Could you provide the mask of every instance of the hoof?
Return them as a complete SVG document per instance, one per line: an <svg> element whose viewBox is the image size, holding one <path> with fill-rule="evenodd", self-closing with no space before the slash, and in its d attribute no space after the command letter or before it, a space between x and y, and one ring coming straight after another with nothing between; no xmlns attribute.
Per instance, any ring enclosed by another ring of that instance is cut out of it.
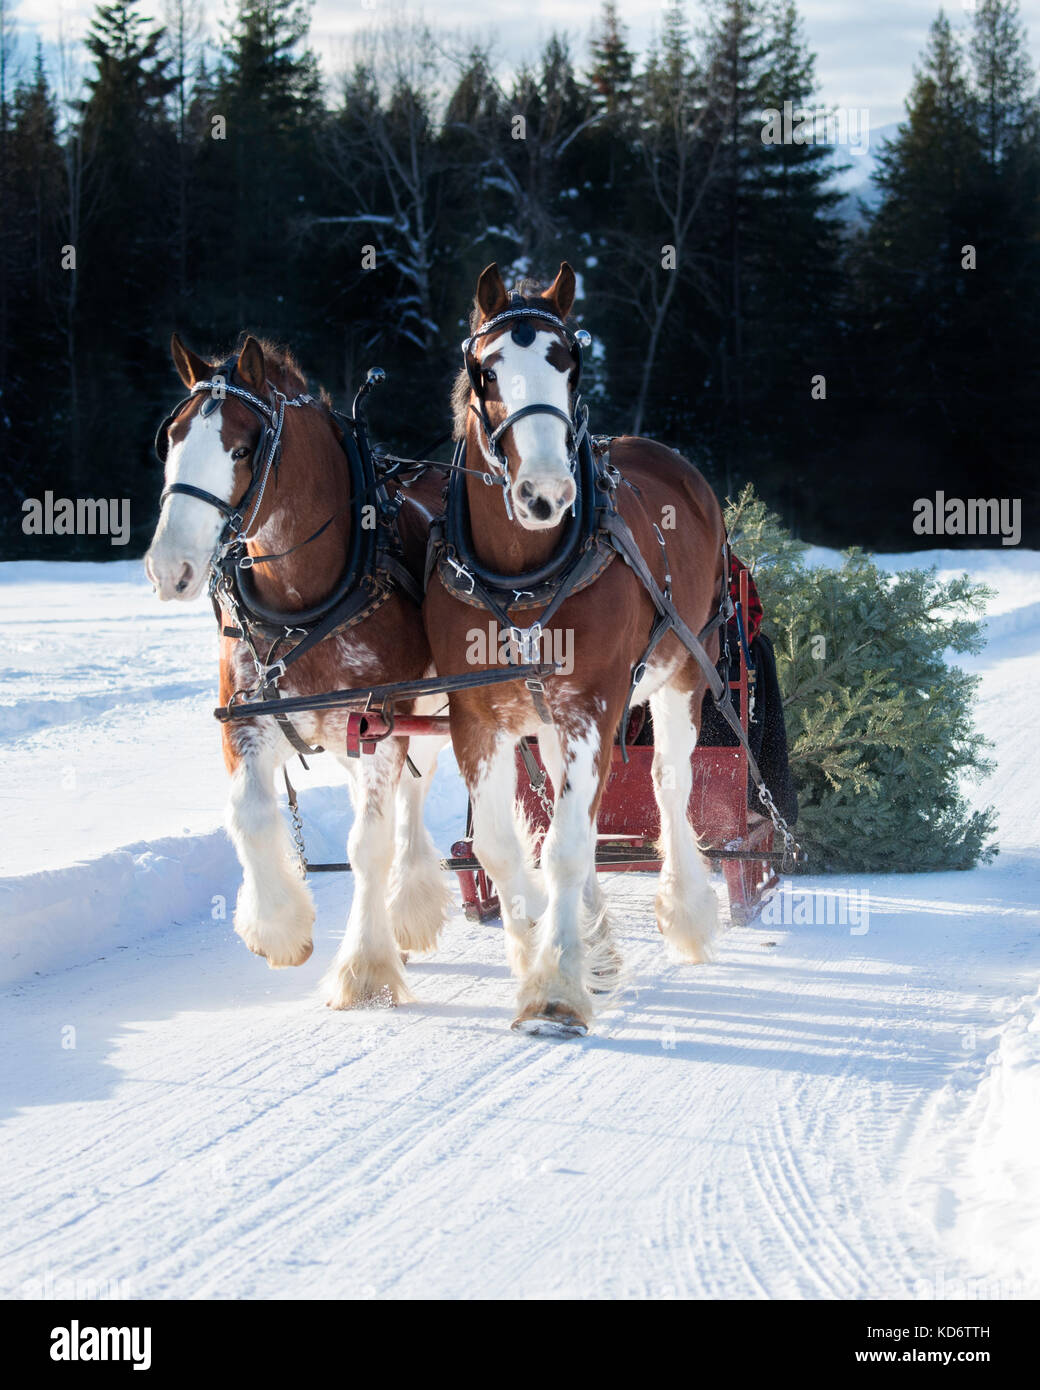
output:
<svg viewBox="0 0 1040 1390"><path fill-rule="evenodd" d="M365 994L342 992L325 1001L326 1006L336 1010L383 1009L383 1010L395 1008L398 1002L392 989L387 985L377 991Z"/></svg>
<svg viewBox="0 0 1040 1390"><path fill-rule="evenodd" d="M301 966L310 958L313 952L313 939L296 948L291 954L285 954L275 955L271 949L265 950L246 942L251 952L266 960L270 969L285 969Z"/></svg>
<svg viewBox="0 0 1040 1390"><path fill-rule="evenodd" d="M382 960L371 960L359 955L334 964L322 981L321 987L326 993L326 1001L329 1007L336 1010L367 1009L387 1010L399 1004L412 1002L414 998L409 989L396 952Z"/></svg>
<svg viewBox="0 0 1040 1390"><path fill-rule="evenodd" d="M313 930L315 910L305 887L298 883L291 899L272 905L265 911L259 910L252 894L241 891L235 914L235 931L251 952L265 959L272 970L302 966L313 953Z"/></svg>
<svg viewBox="0 0 1040 1390"><path fill-rule="evenodd" d="M550 1003L543 1005L532 1004L526 1007L511 1025L513 1030L529 1035L553 1037L571 1037L588 1035L588 1025L584 1018L568 1005Z"/></svg>

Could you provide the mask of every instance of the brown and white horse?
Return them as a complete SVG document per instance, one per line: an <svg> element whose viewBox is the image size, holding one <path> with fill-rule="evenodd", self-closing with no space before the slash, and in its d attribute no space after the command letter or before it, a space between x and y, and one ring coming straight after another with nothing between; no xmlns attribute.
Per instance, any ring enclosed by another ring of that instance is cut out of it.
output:
<svg viewBox="0 0 1040 1390"><path fill-rule="evenodd" d="M175 334L171 347L175 367L191 395L162 429L166 484L160 519L144 564L160 599L191 600L202 592L225 531L221 501L234 509L253 487L263 420L245 403L250 396L272 408L285 397L280 464L262 488L248 529L247 550L253 556L299 550L251 569L252 591L267 610L301 615L333 594L348 562L353 528L358 525L338 426L324 401L307 395L307 383L291 356L249 337L231 366L230 381L244 396L201 388L218 370L183 346ZM401 950L432 950L451 899L422 815L423 802L441 740L388 738L362 758L347 758L343 711L294 715L298 735L335 755L348 772L355 817L348 844L355 890L345 934L324 983L331 1006L343 1009L376 998L397 1002L410 997L402 968ZM295 752L274 719L265 717L223 724L224 758L232 780L227 825L243 869L234 927L250 949L276 968L300 965L311 956L314 908L276 799L274 774ZM368 617L312 647L278 683L283 695L303 695L421 678L433 669L419 608L396 588ZM255 685L258 671L243 640L221 636L220 703ZM404 508L401 527L407 560L420 578L428 519L418 508ZM401 776L408 752L423 776Z"/></svg>
<svg viewBox="0 0 1040 1390"><path fill-rule="evenodd" d="M544 694L553 723L541 721L532 696L521 682L454 692L449 699L453 745L472 800L474 851L497 885L511 967L520 980L516 1029L554 1034L585 1033L610 953L594 862L597 812L632 675L645 651L655 611L645 588L628 565L615 557L592 584L564 600L543 637L573 644L573 672L547 678ZM473 554L482 566L502 576L530 573L551 559L577 492L571 463L576 358L563 324L573 305L576 276L565 262L548 290L525 287L523 297L511 301L495 264L480 275L466 353L469 359L456 387L456 437L466 440L466 494ZM653 783L660 812L663 865L656 901L657 924L666 939L687 961L707 960L717 924L715 900L687 813L705 677L685 647L670 632L658 645L634 691L633 704L649 699L654 725ZM609 464L621 475L615 502L659 585L665 582L665 562L654 526L663 528L672 575L672 598L684 621L697 633L717 609L722 575L723 518L716 498L700 472L678 453L646 438L621 437L610 444ZM556 793L553 820L541 848L541 872L535 872L515 806L517 741L534 734ZM428 587L423 613L435 662L440 671L462 670L476 611L436 576ZM528 306L522 329L510 318L481 334L480 328L518 303ZM497 438L500 460L489 438L515 413L517 417ZM712 660L717 656L717 634L705 643ZM504 485L485 486L481 471Z"/></svg>

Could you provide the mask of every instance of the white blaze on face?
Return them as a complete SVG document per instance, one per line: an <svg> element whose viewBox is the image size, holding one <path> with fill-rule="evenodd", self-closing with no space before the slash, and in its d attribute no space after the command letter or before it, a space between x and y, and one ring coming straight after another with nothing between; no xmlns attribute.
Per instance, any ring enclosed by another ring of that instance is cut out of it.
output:
<svg viewBox="0 0 1040 1390"><path fill-rule="evenodd" d="M569 468L566 424L557 416L541 412L528 415L511 427L499 446L511 445L511 451L520 461L514 468L511 495L517 518L527 529L540 530L556 526L574 499L576 488ZM481 361L497 354L493 367L503 405L509 415L527 405L544 403L569 415L569 371L560 371L546 356L554 343L560 342L557 335L545 329L537 331L530 346L517 345L508 330L490 338L481 351Z"/></svg>
<svg viewBox="0 0 1040 1390"><path fill-rule="evenodd" d="M165 500L154 538L145 559L146 570L161 599L192 599L201 591L225 518L217 508L200 499L176 493ZM221 440L222 410L219 406L206 416L196 412L183 439L170 445L165 468L166 487L176 482L192 485L230 502L234 484L234 462Z"/></svg>

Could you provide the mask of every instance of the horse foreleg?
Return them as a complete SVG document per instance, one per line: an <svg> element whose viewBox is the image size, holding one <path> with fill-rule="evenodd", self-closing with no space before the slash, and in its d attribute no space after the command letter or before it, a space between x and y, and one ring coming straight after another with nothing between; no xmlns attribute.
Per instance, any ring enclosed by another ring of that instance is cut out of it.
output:
<svg viewBox="0 0 1040 1390"><path fill-rule="evenodd" d="M389 892L389 915L395 938L401 950L423 952L434 950L441 930L453 906L453 894L435 846L423 819L424 804L434 773L438 756L445 741L442 737L412 737L408 753L419 774L417 778L407 766L401 774L397 791L396 843Z"/></svg>
<svg viewBox="0 0 1040 1390"><path fill-rule="evenodd" d="M596 982L590 986L593 993L603 993L616 985L623 963L621 954L614 935L604 895L602 891L593 853L584 887L582 908L586 943L590 949L590 971ZM542 731L539 740L539 751L554 790L563 784L563 752L554 727Z"/></svg>
<svg viewBox="0 0 1040 1390"><path fill-rule="evenodd" d="M712 958L712 942L718 928L717 902L687 814L692 784L691 758L699 734L691 713L690 693L667 687L650 697L655 744L651 775L660 815L663 861L655 907L660 932L687 961L703 962Z"/></svg>
<svg viewBox="0 0 1040 1390"><path fill-rule="evenodd" d="M600 756L604 746L603 731L591 720L580 731L560 732L561 770L552 824L542 846L541 863L547 886L548 906L538 926L535 952L521 983L515 1028L528 1033L586 1034L592 1010L590 988L596 985L587 949L590 924L587 920L586 903L598 901L598 892L589 889L595 854L595 812L601 780Z"/></svg>
<svg viewBox="0 0 1040 1390"><path fill-rule="evenodd" d="M507 960L513 973L520 976L526 971L533 940L534 924L545 909L546 899L533 867L533 849L516 812L516 781L515 740L501 736L489 756L469 766L464 750L459 762L471 796L474 853L496 886L505 934Z"/></svg>
<svg viewBox="0 0 1040 1390"><path fill-rule="evenodd" d="M388 911L388 891L395 841L395 793L406 753L402 740L391 737L377 745L375 752L356 759L340 759L348 772L355 817L347 843L354 882L354 892L345 934L322 984L330 1007L341 1009L372 1003L394 1004L411 1000Z"/></svg>
<svg viewBox="0 0 1040 1390"><path fill-rule="evenodd" d="M274 788L274 773L280 761L263 740L257 740L247 753L236 752L226 823L244 873L235 911L235 930L253 952L265 958L273 969L300 965L310 957L313 947L312 932L315 912L309 891L301 877L296 853L280 810Z"/></svg>

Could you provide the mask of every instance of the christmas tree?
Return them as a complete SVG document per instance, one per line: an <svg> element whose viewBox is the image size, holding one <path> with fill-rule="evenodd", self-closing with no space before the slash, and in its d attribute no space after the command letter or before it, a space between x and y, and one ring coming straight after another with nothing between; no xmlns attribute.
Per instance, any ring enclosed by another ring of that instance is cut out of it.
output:
<svg viewBox="0 0 1040 1390"><path fill-rule="evenodd" d="M727 525L734 550L752 569L765 612L765 627L774 640L790 745L790 760L801 803L797 835L809 854L808 872L899 872L969 868L993 858L994 810L971 810L964 793L964 781L987 772L986 741L974 727L971 706L978 679L948 664L948 654L980 651L982 616L991 591L964 575L942 580L933 568L886 573L860 550L848 550L839 568L805 563L806 544L794 540L748 485L727 509Z"/></svg>

